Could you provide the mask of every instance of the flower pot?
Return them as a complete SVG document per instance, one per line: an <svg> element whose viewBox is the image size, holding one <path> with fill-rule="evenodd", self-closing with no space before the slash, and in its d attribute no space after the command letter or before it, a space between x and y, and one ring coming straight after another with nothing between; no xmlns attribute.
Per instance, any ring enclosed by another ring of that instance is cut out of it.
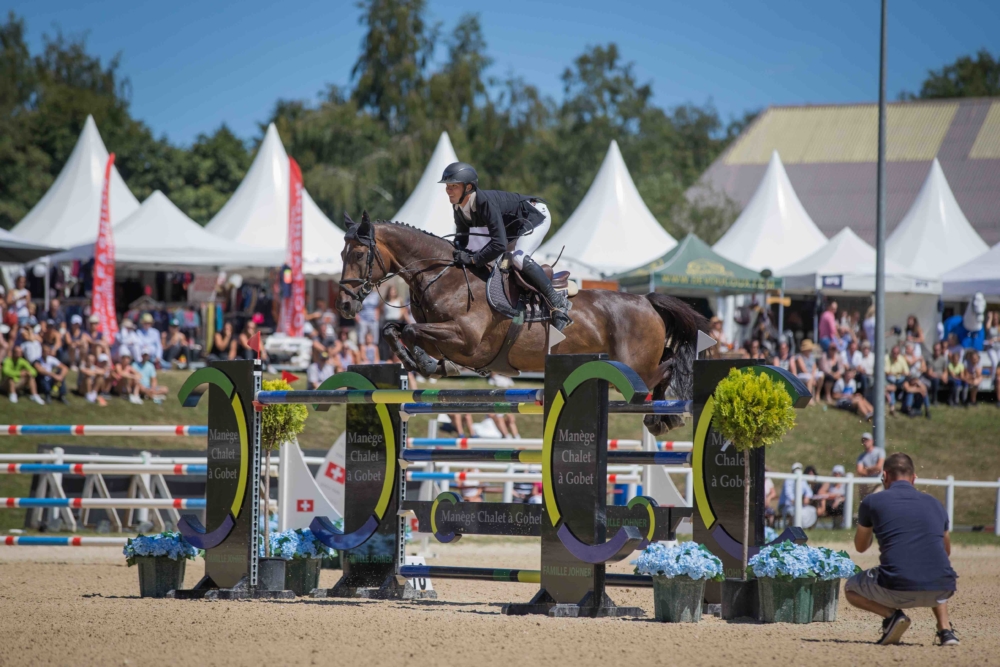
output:
<svg viewBox="0 0 1000 667"><path fill-rule="evenodd" d="M813 618L813 587L816 578L804 578L787 581L765 577L758 579L758 595L759 609L758 620L765 623L810 623Z"/></svg>
<svg viewBox="0 0 1000 667"><path fill-rule="evenodd" d="M836 620L840 586L840 579L834 579L830 580L817 580L813 586L813 611L812 622L832 622Z"/></svg>
<svg viewBox="0 0 1000 667"><path fill-rule="evenodd" d="M285 562L285 579L284 588L292 591L298 596L308 596L312 590L319 587L319 580L321 559L315 558L295 558Z"/></svg>
<svg viewBox="0 0 1000 667"><path fill-rule="evenodd" d="M655 620L660 622L681 623L696 623L701 619L704 596L705 579L694 580L686 576L668 577L656 574L653 578L654 612Z"/></svg>
<svg viewBox="0 0 1000 667"><path fill-rule="evenodd" d="M258 568L257 589L264 591L280 591L285 590L285 565L286 561L280 558L262 558L258 558Z"/></svg>
<svg viewBox="0 0 1000 667"><path fill-rule="evenodd" d="M155 557L149 556L138 556L134 558L138 566L140 597L163 598L169 591L183 588L186 559L174 560L164 556Z"/></svg>
<svg viewBox="0 0 1000 667"><path fill-rule="evenodd" d="M720 615L723 620L731 620L736 618L745 617L755 618L757 609L757 598L758 592L756 579L745 580L733 578L727 578L722 582L721 591L721 610Z"/></svg>

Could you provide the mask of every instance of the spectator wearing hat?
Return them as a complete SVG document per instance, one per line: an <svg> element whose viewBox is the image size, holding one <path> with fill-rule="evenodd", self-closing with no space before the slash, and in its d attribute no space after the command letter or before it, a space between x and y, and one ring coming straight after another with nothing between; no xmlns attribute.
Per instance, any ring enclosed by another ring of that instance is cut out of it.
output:
<svg viewBox="0 0 1000 667"><path fill-rule="evenodd" d="M162 339L163 361L168 364L176 364L178 368L184 369L191 358L190 348L187 336L179 328L180 323L178 318L174 317L169 320L168 331L162 334Z"/></svg>
<svg viewBox="0 0 1000 667"><path fill-rule="evenodd" d="M792 359L789 370L806 384L813 397L809 404L819 402L820 392L822 388L823 372L819 369L813 356L814 346L810 339L803 339L799 347L799 351Z"/></svg>
<svg viewBox="0 0 1000 667"><path fill-rule="evenodd" d="M796 481L793 477L784 481L779 500L779 509L782 515L787 518L794 516L795 502L795 489ZM810 502L813 497L813 490L807 482L801 485L802 491L802 525L808 528L815 524L817 512ZM803 465L798 462L794 462L791 469L793 474L803 473Z"/></svg>
<svg viewBox="0 0 1000 667"><path fill-rule="evenodd" d="M100 316L93 314L87 318L87 327L86 336L87 352L96 355L103 353L110 357L111 353L109 339L100 328Z"/></svg>
<svg viewBox="0 0 1000 667"><path fill-rule="evenodd" d="M105 387L105 380L108 375L107 363L109 358L105 352L98 355L92 354L86 355L84 361L79 364L78 383L77 392L81 395L90 403L96 403L102 407L106 407L107 403L101 394L108 390ZM98 356L102 359L103 365L99 365Z"/></svg>
<svg viewBox="0 0 1000 667"><path fill-rule="evenodd" d="M116 388L122 397L127 396L130 403L138 405L143 403L140 395L141 379L139 372L133 366L133 359L131 350L126 346L122 346L119 352L119 360L114 365L112 376Z"/></svg>
<svg viewBox="0 0 1000 667"><path fill-rule="evenodd" d="M50 401L53 394L57 396L58 400L64 404L69 404L66 395L66 378L69 371L68 367L57 358L49 345L43 345L43 351L42 356L32 364L37 372L36 379L39 391L46 402Z"/></svg>
<svg viewBox="0 0 1000 667"><path fill-rule="evenodd" d="M334 375L337 371L335 361L327 350L319 351L313 350L312 361L307 369L307 389L316 389L326 380Z"/></svg>
<svg viewBox="0 0 1000 667"><path fill-rule="evenodd" d="M947 604L957 590L957 576L950 563L950 527L947 513L937 498L915 490L915 465L908 455L897 452L886 459L882 478L886 491L866 498L860 504L854 545L861 554L872 546L874 536L878 541L880 565L852 576L845 584L846 599L851 605L883 617L882 634L877 644L897 644L912 622L903 610L931 607L937 623L936 641L943 647L960 643L950 623Z"/></svg>
<svg viewBox="0 0 1000 667"><path fill-rule="evenodd" d="M142 359L132 364L133 368L138 374L138 393L141 398L148 398L157 404L162 403L165 395L168 393L168 388L163 386L158 385L156 365L152 362L152 351L148 348L144 348L142 352Z"/></svg>
<svg viewBox="0 0 1000 667"><path fill-rule="evenodd" d="M75 314L70 317L69 329L62 336L63 340L62 349L60 357L63 363L69 366L71 371L77 371L80 365L87 355L86 333L83 328L83 319L79 314Z"/></svg>
<svg viewBox="0 0 1000 667"><path fill-rule="evenodd" d="M163 347L160 331L153 326L154 322L152 314L148 313L143 313L140 318L140 326L136 333L138 340L138 344L132 348L136 359L140 359L145 350L149 351L152 362L158 366L162 364L163 360Z"/></svg>
<svg viewBox="0 0 1000 667"><path fill-rule="evenodd" d="M111 357L115 360L120 360L126 351L129 357L129 365L136 357L136 351L141 348L141 342L137 334L134 322L128 318L124 318L121 323L118 333L116 334Z"/></svg>
<svg viewBox="0 0 1000 667"><path fill-rule="evenodd" d="M814 494L813 500L816 507L818 516L842 516L844 509L843 505L846 497L846 488L843 482L835 483L823 482ZM846 473L843 465L838 464L832 467L832 477L844 477Z"/></svg>
<svg viewBox="0 0 1000 667"><path fill-rule="evenodd" d="M856 475L863 477L877 477L881 475L886 456L886 452L883 448L875 446L873 436L869 431L861 435L863 451L856 460ZM874 492L878 485L858 485L859 495L863 498Z"/></svg>
<svg viewBox="0 0 1000 667"><path fill-rule="evenodd" d="M38 395L36 379L37 372L31 363L27 360L21 347L15 346L12 350L11 355L4 359L0 368L0 391L6 392L11 403L18 403L18 391L27 391L30 395L32 401L41 405L46 402Z"/></svg>

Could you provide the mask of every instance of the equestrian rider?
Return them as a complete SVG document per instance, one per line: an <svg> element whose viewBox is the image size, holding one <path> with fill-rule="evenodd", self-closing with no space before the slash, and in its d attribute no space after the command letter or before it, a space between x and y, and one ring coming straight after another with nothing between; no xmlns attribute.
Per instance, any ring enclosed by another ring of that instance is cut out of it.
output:
<svg viewBox="0 0 1000 667"><path fill-rule="evenodd" d="M455 221L458 232L455 239L454 261L457 266L483 267L502 256L512 239L512 258L514 265L524 278L541 293L552 309L552 324L561 331L572 322L566 312L572 307L567 297L556 290L542 268L530 256L541 244L550 226L551 218L546 203L541 199L502 191L478 189L478 173L468 163L456 162L446 168L440 182L446 184L446 192L454 209Z"/></svg>

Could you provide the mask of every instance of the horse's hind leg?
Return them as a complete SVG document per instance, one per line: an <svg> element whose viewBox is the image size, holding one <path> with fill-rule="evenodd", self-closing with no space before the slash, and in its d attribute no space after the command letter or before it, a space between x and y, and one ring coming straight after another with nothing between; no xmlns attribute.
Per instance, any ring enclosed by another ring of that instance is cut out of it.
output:
<svg viewBox="0 0 1000 667"><path fill-rule="evenodd" d="M383 327L382 334L386 340L390 348L400 360L404 368L408 372L421 372L418 368L418 364L404 344L402 340L402 325L397 322L392 322L387 324Z"/></svg>

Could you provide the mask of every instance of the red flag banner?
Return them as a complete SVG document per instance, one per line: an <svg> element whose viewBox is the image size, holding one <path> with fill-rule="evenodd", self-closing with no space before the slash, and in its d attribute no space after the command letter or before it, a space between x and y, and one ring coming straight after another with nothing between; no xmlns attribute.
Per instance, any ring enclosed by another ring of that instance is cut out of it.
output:
<svg viewBox="0 0 1000 667"><path fill-rule="evenodd" d="M305 286L302 256L303 234L302 206L303 188L301 171L296 161L289 157L289 179L290 183L289 200L288 233L286 264L291 269L291 296L282 300L280 323L280 331L292 337L302 337L305 318Z"/></svg>
<svg viewBox="0 0 1000 667"><path fill-rule="evenodd" d="M298 376L285 370L283 370L281 374L281 379L290 384L291 384L299 380Z"/></svg>
<svg viewBox="0 0 1000 667"><path fill-rule="evenodd" d="M109 190L115 154L111 153L106 164L101 202L99 230L95 247L95 260L93 274L92 313L97 315L100 319L99 327L109 343L116 337L118 330L115 303L115 251L113 233L110 217Z"/></svg>

